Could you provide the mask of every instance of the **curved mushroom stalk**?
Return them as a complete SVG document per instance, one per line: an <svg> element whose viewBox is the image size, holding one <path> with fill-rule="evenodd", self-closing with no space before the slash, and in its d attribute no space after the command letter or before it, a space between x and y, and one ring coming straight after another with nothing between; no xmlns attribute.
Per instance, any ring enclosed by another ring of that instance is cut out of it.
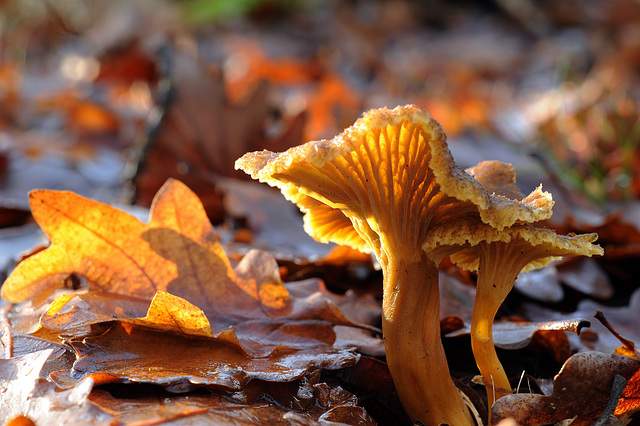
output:
<svg viewBox="0 0 640 426"><path fill-rule="evenodd" d="M530 260L526 258L513 255L517 252L524 253L525 244L497 242L492 244L487 244L478 251L479 260L478 277L471 327L471 338L472 350L486 388L489 407L499 398L512 393L512 389L506 373L497 355L493 341L492 328L495 316L499 308L511 290L519 273Z"/></svg>
<svg viewBox="0 0 640 426"><path fill-rule="evenodd" d="M597 234L591 234L572 236L560 236L550 229L537 228L529 224L517 224L500 231L483 223L478 217L459 221L456 225L455 235L448 229L440 226L432 231L424 245L425 249L437 265L445 257L450 255L452 261L462 268L478 272L478 276L471 328L472 350L486 388L489 407L499 398L511 393L511 387L506 374L496 354L492 333L492 325L498 309L513 287L516 277L520 272L540 268L562 256L579 255L590 256L603 254L602 248L592 244L597 238Z"/></svg>
<svg viewBox="0 0 640 426"><path fill-rule="evenodd" d="M421 248L426 235L434 225L474 214L489 207L488 196L479 183L455 165L448 150L442 128L424 111L412 106L384 109L369 111L351 127L331 140L310 142L281 153L265 151L247 154L235 162L237 166L261 181L280 188L285 197L297 204L305 214L305 230L319 241L346 244L363 251L374 251L384 272L383 310L383 325L387 362L403 406L411 418L428 424L473 425L473 420L450 375L440 336L438 275L436 265L426 257Z"/></svg>
<svg viewBox="0 0 640 426"><path fill-rule="evenodd" d="M473 423L465 406L461 401L456 388L450 377L445 353L440 340L440 331L438 277L438 268L425 256L418 262L395 261L385 266L384 287L393 289L386 293L383 302L383 320L382 327L385 340L386 357L399 397L410 416L415 419L420 419L427 424L469 425ZM433 284L424 286L425 280ZM437 400L437 404L427 402ZM439 395L447 395L446 399Z"/></svg>

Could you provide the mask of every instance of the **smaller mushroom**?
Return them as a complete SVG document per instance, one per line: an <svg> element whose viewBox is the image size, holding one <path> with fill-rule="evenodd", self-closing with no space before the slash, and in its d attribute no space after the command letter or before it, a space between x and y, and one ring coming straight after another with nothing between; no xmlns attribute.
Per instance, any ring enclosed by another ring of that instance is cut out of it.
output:
<svg viewBox="0 0 640 426"><path fill-rule="evenodd" d="M492 334L492 324L498 309L512 288L518 273L540 268L563 256L581 255L590 256L603 254L602 247L592 244L597 238L597 234L573 235L563 236L550 229L519 223L500 229L484 223L480 217L468 215L456 222L456 227L440 225L433 228L422 247L437 266L445 257L450 256L452 261L462 268L478 272L477 286L471 326L472 350L487 390L489 408L496 399L511 393L511 386L495 351ZM515 185L515 173L510 165L497 162L486 162L468 170L495 197L509 201L518 202L508 196L525 199Z"/></svg>

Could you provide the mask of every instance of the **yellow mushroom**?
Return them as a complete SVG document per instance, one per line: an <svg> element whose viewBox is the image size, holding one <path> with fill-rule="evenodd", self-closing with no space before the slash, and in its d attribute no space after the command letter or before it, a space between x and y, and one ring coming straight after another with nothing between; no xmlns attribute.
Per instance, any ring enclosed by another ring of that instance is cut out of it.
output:
<svg viewBox="0 0 640 426"><path fill-rule="evenodd" d="M368 112L352 126L331 140L312 141L280 153L264 151L245 154L235 165L262 182L280 188L285 196L303 211L306 231L318 241L345 244L363 251L373 251L382 267L384 277L383 300L383 325L387 362L403 406L411 418L433 426L442 423L459 426L474 423L450 376L440 337L438 274L437 267L421 248L432 228L439 224L453 224L468 215L478 216L485 222L500 229L518 222L532 222L550 217L552 203L548 194L538 189L523 200L514 201L488 194L480 183L455 164L446 143L446 136L439 125L425 110L409 105L391 110L384 108Z"/></svg>
<svg viewBox="0 0 640 426"><path fill-rule="evenodd" d="M447 256L460 267L479 272L471 326L471 339L474 356L487 390L489 406L497 399L511 392L511 386L496 353L492 336L493 321L498 309L512 288L519 272L540 268L563 256L579 255L590 256L603 254L602 247L592 244L597 238L596 234L561 236L551 229L536 227L531 224L518 223L499 229L484 223L479 215L468 215L451 226L440 224L433 227L422 248L437 265ZM519 201L508 197L525 198L515 186L515 173L510 165L497 162L486 162L468 170L492 195L506 201Z"/></svg>

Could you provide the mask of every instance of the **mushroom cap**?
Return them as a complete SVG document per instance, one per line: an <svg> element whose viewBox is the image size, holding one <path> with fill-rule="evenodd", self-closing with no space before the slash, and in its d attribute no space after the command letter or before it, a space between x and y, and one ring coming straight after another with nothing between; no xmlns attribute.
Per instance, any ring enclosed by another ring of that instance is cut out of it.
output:
<svg viewBox="0 0 640 426"><path fill-rule="evenodd" d="M516 175L515 170L511 164L501 162L494 160L482 162L473 167L464 170L472 176L479 182L480 182L488 193L515 200L521 200L525 197L516 184Z"/></svg>
<svg viewBox="0 0 640 426"><path fill-rule="evenodd" d="M477 217L466 217L462 220L457 221L454 227L448 226L438 226L431 230L422 248L437 265L445 256L450 256L452 261L461 268L478 272L480 250L490 244L499 242L513 244L513 256L522 256L529 261L521 271L525 272L544 267L552 261L564 256L579 255L585 256L602 255L605 251L598 245L593 244L598 236L594 233L578 235L560 235L551 229L539 227L529 224L517 224L502 230L498 230L484 223Z"/></svg>
<svg viewBox="0 0 640 426"><path fill-rule="evenodd" d="M597 240L597 234L592 234L561 236L552 230L523 223L519 221L511 226L499 229L487 225L484 219L476 215L469 215L455 223L455 227L438 225L432 228L422 247L437 265L445 256L451 256L451 260L462 268L473 271L478 271L480 250L490 244L500 242L514 245L513 256L519 256L517 250L521 250L522 259L531 260L524 265L523 272L544 267L552 261L568 255L603 255L602 247L591 244ZM539 209L539 216L543 217L547 211L550 215L553 204L551 196L539 187L526 197L522 193L516 185L516 174L512 165L496 161L484 161L473 167L466 169L494 198L494 208L502 208L511 209L511 203L520 202Z"/></svg>
<svg viewBox="0 0 640 426"><path fill-rule="evenodd" d="M510 226L517 222L532 222L548 218L553 204L550 195L539 188L523 199L516 200L497 194L489 194L482 184L455 164L446 142L446 136L438 123L425 111L412 105L391 109L383 108L369 111L353 125L331 140L312 141L279 153L264 151L248 153L236 161L236 166L262 182L280 188L286 198L298 205L305 214L305 230L319 241L346 244L362 251L374 250L379 256L381 247L392 245L395 251L405 248L407 256L413 250L419 250L430 227L442 222L450 221L471 213L477 213L482 221L498 229Z"/></svg>
<svg viewBox="0 0 640 426"><path fill-rule="evenodd" d="M495 218L493 222L495 227L499 228L518 222L525 222L530 223L550 218L552 214L552 209L554 202L550 193L542 190L542 184L525 197L516 184L516 174L513 165L494 160L482 162L465 170L469 174L475 178L491 196L493 209L482 218L485 223L493 223L487 217ZM513 208L514 204L520 204L527 207L521 210ZM495 226L495 221L500 221L500 226Z"/></svg>

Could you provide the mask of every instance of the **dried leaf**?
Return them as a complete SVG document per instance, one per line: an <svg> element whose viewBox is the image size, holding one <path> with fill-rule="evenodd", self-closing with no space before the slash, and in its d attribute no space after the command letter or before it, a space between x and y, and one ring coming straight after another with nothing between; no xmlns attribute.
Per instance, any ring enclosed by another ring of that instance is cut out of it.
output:
<svg viewBox="0 0 640 426"><path fill-rule="evenodd" d="M599 265L595 259L582 257L573 261L562 264L558 266L558 277L561 282L583 293L598 299L605 300L610 299L614 293L614 289L608 277Z"/></svg>
<svg viewBox="0 0 640 426"><path fill-rule="evenodd" d="M167 54L170 72L167 78L175 95L171 97L168 106L158 106L166 109L159 128L153 132L154 140L145 162L145 168L136 180L139 202L146 204L164 181L169 178L178 178L186 182L202 199L211 198L215 195L216 181L223 176L241 178L247 177L233 168L234 160L246 152L267 147L280 150L301 143L305 118L303 114L299 114L288 122L282 121L285 130L272 138L267 136L267 123L269 119L268 86L264 81L241 103L230 102L227 98L222 73L211 72L193 55L181 48ZM220 195L214 202L209 203L207 211L216 217L220 216Z"/></svg>
<svg viewBox="0 0 640 426"><path fill-rule="evenodd" d="M226 332L233 324L248 353L264 356L280 345L301 348L332 344L335 339L333 324L353 325L335 304L318 292L303 298L291 298L280 280L278 265L270 255L256 250L250 251L233 269L197 197L179 181L169 181L157 196L152 209L150 222L146 225L129 215L112 207L67 192L37 191L31 195L35 217L52 240L52 246L22 261L3 285L2 291L5 298L16 301L32 297L43 298L61 283L62 278L73 273L85 276L91 295L66 295L53 302L41 322L45 327L83 335L82 327L116 319L188 334L211 337L216 333ZM77 296L79 306L66 305ZM143 302L155 297L150 307Z"/></svg>
<svg viewBox="0 0 640 426"><path fill-rule="evenodd" d="M631 358L595 352L583 352L570 357L554 380L553 393L549 396L534 394L518 394L506 396L496 401L492 408L492 423L511 417L524 426L558 422L567 419L574 419L571 426L591 425L601 415L609 400L615 374L619 374L628 380L640 369L640 361Z"/></svg>
<svg viewBox="0 0 640 426"><path fill-rule="evenodd" d="M118 209L84 198L73 193L42 190L32 191L30 195L32 215L51 240L51 246L20 263L2 287L2 298L16 302L34 298L41 300L53 291L67 275L75 273L85 276L91 289L151 299L157 290L171 289L179 281L179 290L172 293L190 300L204 300L215 305L216 297L211 294L207 284L212 281L222 286L231 285L228 260L197 198L188 188L176 181L169 181L157 195L149 224L145 224Z"/></svg>
<svg viewBox="0 0 640 426"><path fill-rule="evenodd" d="M640 312L640 290L636 290L630 297L629 305L620 307L606 306L591 300L586 299L579 302L576 311L567 314L530 304L525 305L526 316L534 321L552 318L560 320L566 320L574 318L590 318L599 310L603 312L613 327L624 337L635 342L640 342L640 336L637 325L637 319ZM600 323L594 320L588 334L584 333L579 338L569 336L575 349L592 350L609 353L613 353L620 345L620 341Z"/></svg>
<svg viewBox="0 0 640 426"><path fill-rule="evenodd" d="M92 293L77 295L72 294L61 296L52 303L40 319L40 324L46 328L63 332L68 336L73 332L80 335L89 333L88 326L117 319L123 321L144 326L158 330L162 330L194 336L213 337L209 321L201 310L185 300L162 291L158 291L149 306L148 301L107 293Z"/></svg>
<svg viewBox="0 0 640 426"><path fill-rule="evenodd" d="M542 323L512 322L502 321L494 324L493 332L494 334L494 342L496 346L505 349L519 349L527 346L536 332L545 331L569 331L579 335L582 328L590 326L590 321L583 319L569 319L571 320L551 321Z"/></svg>
<svg viewBox="0 0 640 426"><path fill-rule="evenodd" d="M531 298L545 302L560 302L564 296L564 291L558 279L558 271L554 265L550 265L544 268L527 272L520 273L515 282L514 287L516 290Z"/></svg>
<svg viewBox="0 0 640 426"><path fill-rule="evenodd" d="M640 409L640 370L637 370L627 382L627 384L621 395L614 413L617 416L621 416L634 410Z"/></svg>
<svg viewBox="0 0 640 426"><path fill-rule="evenodd" d="M354 325L323 292L318 280L297 286L308 290L293 298L280 279L278 266L273 257L264 252L252 249L233 269L196 196L177 181L169 181L156 199L147 225L116 209L66 192L42 191L34 197L35 216L52 240L52 246L22 261L2 289L12 298L17 285L19 297L25 297L23 292L41 298L53 289L48 280L57 284L63 274L81 274L87 278L88 291L64 294L53 301L40 319L40 327L33 335L54 342L60 341L59 335L72 344L77 356L72 369L54 372L50 375L61 387L74 387L83 377L100 382L137 382L161 385L174 392L184 392L204 386L246 399L251 389L294 405L296 392L283 392L279 398L272 383L292 383L319 369L336 369L355 364L358 359L350 339L334 347L336 336L333 325ZM165 291L188 295L193 302Z"/></svg>
<svg viewBox="0 0 640 426"><path fill-rule="evenodd" d="M253 237L250 248L258 248L269 252L279 259L292 260L298 262L302 259L322 257L329 253L333 245L325 244L318 242L312 238L304 231L302 218L298 209L283 197L281 193L254 182L249 182L234 180L226 180L218 183L225 193L224 202L225 210L229 216L246 221ZM243 253L249 250L246 245L236 244L230 247L231 252Z"/></svg>

